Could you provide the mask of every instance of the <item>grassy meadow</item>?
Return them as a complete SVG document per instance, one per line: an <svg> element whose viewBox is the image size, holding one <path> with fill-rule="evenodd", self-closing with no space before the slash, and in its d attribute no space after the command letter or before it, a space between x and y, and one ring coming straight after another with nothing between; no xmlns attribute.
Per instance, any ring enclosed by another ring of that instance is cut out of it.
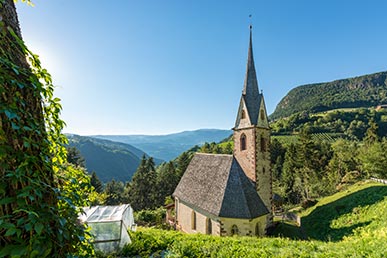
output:
<svg viewBox="0 0 387 258"><path fill-rule="evenodd" d="M277 227L276 236L262 238L248 237L218 237L198 234L190 235L174 231L168 231L151 228L140 228L135 232L131 233L133 243L125 247L121 255L148 257L153 253L153 257L292 257L387 257L387 185L370 182L362 182L349 187L345 190L331 196L322 199L314 206L298 214L302 217L302 227L289 223L280 223Z"/></svg>

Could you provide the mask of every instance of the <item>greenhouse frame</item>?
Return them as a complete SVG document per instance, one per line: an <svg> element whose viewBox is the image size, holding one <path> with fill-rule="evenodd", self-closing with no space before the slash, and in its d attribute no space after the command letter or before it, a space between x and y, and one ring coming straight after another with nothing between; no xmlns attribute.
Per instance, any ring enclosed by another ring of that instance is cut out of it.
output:
<svg viewBox="0 0 387 258"><path fill-rule="evenodd" d="M119 250L125 245L132 242L131 241L128 230L135 231L137 225L134 223L133 210L129 204L122 204L124 205L110 206L96 206L83 208L84 212L79 218L83 223L87 223L90 228L90 233L93 235L94 239L93 243L95 248L103 252L111 252Z"/></svg>

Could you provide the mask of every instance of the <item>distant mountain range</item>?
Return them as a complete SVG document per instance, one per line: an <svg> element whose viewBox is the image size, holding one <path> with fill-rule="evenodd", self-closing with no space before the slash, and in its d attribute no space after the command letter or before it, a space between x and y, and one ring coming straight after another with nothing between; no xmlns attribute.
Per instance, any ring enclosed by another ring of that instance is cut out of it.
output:
<svg viewBox="0 0 387 258"><path fill-rule="evenodd" d="M141 157L145 154L154 157L156 163L172 160L185 151L196 145L201 145L206 142L219 142L233 134L231 130L201 129L194 131L187 131L165 135L103 135L87 136L69 135L69 145L78 148L86 161L87 170L96 172L101 181L106 182L114 179L122 181L129 181L139 165ZM333 109L344 108L369 107L387 103L387 72L381 72L347 79L338 80L326 83L319 83L300 86L293 89L283 98L277 106L275 111L269 118L277 119L301 112L309 112L314 113Z"/></svg>
<svg viewBox="0 0 387 258"><path fill-rule="evenodd" d="M84 136L74 135L67 135L69 142L69 146L75 147L80 151L82 156L85 158L87 170L90 172L94 171L101 181L105 183L113 179L124 182L130 180L137 168L143 155L149 156L146 153L128 144L121 143ZM163 160L155 159L156 164L160 164Z"/></svg>
<svg viewBox="0 0 387 258"><path fill-rule="evenodd" d="M183 132L165 135L97 135L91 137L129 144L134 146L137 148L142 150L151 156L167 161L174 159L183 152L196 145L201 145L207 142L218 142L228 137L232 134L232 130L204 129L192 131L185 131Z"/></svg>
<svg viewBox="0 0 387 258"><path fill-rule="evenodd" d="M154 157L155 163L160 164L164 161L168 161L173 159L185 151L196 145L201 145L205 142L218 142L230 136L232 130L202 129L203 130L189 131L166 135L155 136L149 135L117 135L81 136L72 134L68 134L69 145L77 148L85 159L86 163L86 167L89 172L95 171L101 181L105 183L113 179L125 182L131 179L139 164L143 155Z"/></svg>
<svg viewBox="0 0 387 258"><path fill-rule="evenodd" d="M286 117L298 112L307 111L312 113L341 108L347 108L370 107L387 103L387 72L381 72L377 73L366 75L324 83L319 83L299 86L293 89L280 101L275 110L270 116L271 119L276 119Z"/></svg>

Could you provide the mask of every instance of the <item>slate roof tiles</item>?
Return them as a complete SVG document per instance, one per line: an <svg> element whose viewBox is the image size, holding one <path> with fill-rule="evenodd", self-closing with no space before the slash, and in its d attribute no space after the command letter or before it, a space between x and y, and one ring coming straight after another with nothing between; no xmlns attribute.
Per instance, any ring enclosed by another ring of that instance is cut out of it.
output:
<svg viewBox="0 0 387 258"><path fill-rule="evenodd" d="M254 185L245 174L237 161L232 155L214 154L208 154L196 153L177 187L173 195L186 203L219 217L233 218L252 219L269 213L266 207L256 191Z"/></svg>

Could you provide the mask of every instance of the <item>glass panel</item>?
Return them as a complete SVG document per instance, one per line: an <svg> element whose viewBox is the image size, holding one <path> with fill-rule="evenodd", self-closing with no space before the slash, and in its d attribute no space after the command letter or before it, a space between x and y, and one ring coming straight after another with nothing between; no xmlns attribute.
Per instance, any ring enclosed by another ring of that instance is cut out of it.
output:
<svg viewBox="0 0 387 258"><path fill-rule="evenodd" d="M121 226L121 222L119 221L117 222L108 222L88 223L91 228L91 234L94 236L95 242L102 241L111 240L115 240L120 239Z"/></svg>

